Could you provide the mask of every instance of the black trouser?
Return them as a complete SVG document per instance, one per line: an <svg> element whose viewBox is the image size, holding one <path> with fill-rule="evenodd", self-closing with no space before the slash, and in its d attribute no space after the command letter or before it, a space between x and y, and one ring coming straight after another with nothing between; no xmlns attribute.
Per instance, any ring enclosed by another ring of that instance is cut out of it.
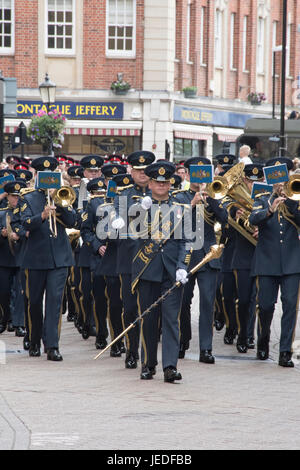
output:
<svg viewBox="0 0 300 470"><path fill-rule="evenodd" d="M162 321L162 361L163 369L169 366L177 367L180 342L179 321L183 291L182 286L173 291L165 300L161 305ZM157 365L158 329L159 315L159 308L155 308L141 320L141 360L143 366L154 367ZM162 283L140 280L137 287L137 298L139 314L140 315L174 284L170 279L165 278Z"/></svg>
<svg viewBox="0 0 300 470"><path fill-rule="evenodd" d="M238 333L238 343L243 345L247 343L249 322L250 321L251 307L251 301L253 290L254 278L250 276L250 270L234 270L234 274L236 282L236 287L238 299L237 302L237 311Z"/></svg>
<svg viewBox="0 0 300 470"><path fill-rule="evenodd" d="M280 286L281 291L282 309L283 313L281 321L280 352L288 352L292 351L292 343L293 343L299 304L299 290L300 274L282 276L258 276L257 281L258 315L258 328L259 334L257 347L264 350L268 347L270 339L271 329L271 325Z"/></svg>
<svg viewBox="0 0 300 470"><path fill-rule="evenodd" d="M58 348L59 338L60 334L62 303L64 290L68 271L68 267L45 270L25 270L26 284L26 294L28 298L28 311L29 333L29 338L32 346L36 345L40 347L42 335L44 344L47 349ZM45 306L45 317L43 317L43 296L46 291Z"/></svg>
<svg viewBox="0 0 300 470"><path fill-rule="evenodd" d="M236 287L235 278L233 272L223 272L222 293L222 297L223 301L224 311L226 322L226 327L229 332L233 334L237 331L236 310L236 298L237 296L236 291Z"/></svg>
<svg viewBox="0 0 300 470"><path fill-rule="evenodd" d="M131 274L120 274L121 285L121 289L123 305L123 311L122 316L123 328L126 329L129 325L135 321L138 316L137 298L136 294L132 294L131 289ZM136 326L129 331L126 335L126 345L127 353L131 353L135 358L138 358L139 338L140 330L140 326L138 321Z"/></svg>
<svg viewBox="0 0 300 470"><path fill-rule="evenodd" d="M13 298L11 312L11 319L14 327L24 327L25 325L24 303L22 290L21 273L20 268L17 268L14 275L12 289L13 287Z"/></svg>
<svg viewBox="0 0 300 470"><path fill-rule="evenodd" d="M222 300L222 273L218 272L217 281L217 285L215 303L214 319L217 321L222 322L224 325L225 321L225 315L224 308Z"/></svg>
<svg viewBox="0 0 300 470"><path fill-rule="evenodd" d="M104 276L106 287L107 309L107 313L110 330L111 338L113 340L123 331L122 322L122 318L121 320L123 305L121 299L121 287L120 280L118 276Z"/></svg>
<svg viewBox="0 0 300 470"><path fill-rule="evenodd" d="M90 326L94 325L93 314L93 303L94 301L92 291L92 274L90 268L84 267L80 267L80 281L79 290L81 295L80 298L80 304L83 317L83 323L85 329L89 329Z"/></svg>
<svg viewBox="0 0 300 470"><path fill-rule="evenodd" d="M11 300L11 294L14 276L16 272L17 268L4 267L0 267L0 322L6 325L11 318L10 304Z"/></svg>
<svg viewBox="0 0 300 470"><path fill-rule="evenodd" d="M27 298L28 293L26 289L26 281L25 270L23 269L20 270L22 289L24 306L25 322L26 336L29 340L29 331L28 312L28 300L29 302L28 296Z"/></svg>
<svg viewBox="0 0 300 470"><path fill-rule="evenodd" d="M107 299L105 294L106 288L105 278L101 275L96 275L92 272L92 282L94 302L94 316L95 320L96 328L97 339L101 340L105 340L108 336L107 321Z"/></svg>

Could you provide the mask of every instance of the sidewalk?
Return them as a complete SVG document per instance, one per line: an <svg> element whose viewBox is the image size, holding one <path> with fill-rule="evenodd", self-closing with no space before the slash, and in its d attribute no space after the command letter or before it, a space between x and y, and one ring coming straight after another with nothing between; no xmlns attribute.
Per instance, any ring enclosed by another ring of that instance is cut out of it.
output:
<svg viewBox="0 0 300 470"><path fill-rule="evenodd" d="M295 369L291 370L280 368L277 363L280 322L278 307L273 326L271 359L265 362L255 361L255 350L245 355L238 354L235 346L225 346L223 342L224 330L215 334L214 340L215 366L198 363L197 308L193 310L193 340L185 359L179 361L178 368L183 376L182 383L164 384L160 363L153 381L140 381L139 376L140 370L125 370L123 358L110 358L109 353L95 362L94 337L84 341L64 315L61 345L64 361L60 363L48 362L45 355L40 358L31 358L21 349L22 341L9 332L0 336L8 351L6 365L0 365L0 449L30 449L34 450L55 449L118 449L125 450L138 449L300 449L298 427L300 423L299 397L300 377L299 360ZM197 294L193 303L197 305ZM300 339L299 328L296 337Z"/></svg>

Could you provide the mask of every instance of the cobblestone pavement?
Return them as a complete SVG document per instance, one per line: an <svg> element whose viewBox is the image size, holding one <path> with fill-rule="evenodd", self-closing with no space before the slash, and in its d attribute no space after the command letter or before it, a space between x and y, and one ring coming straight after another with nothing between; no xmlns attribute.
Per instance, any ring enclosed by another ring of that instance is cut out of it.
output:
<svg viewBox="0 0 300 470"><path fill-rule="evenodd" d="M266 362L255 361L255 351L251 351L246 355L238 355L235 346L224 346L223 341L224 330L214 334L214 352L217 359L214 367L198 363L197 293L194 300L193 319L193 341L185 359L179 361L178 368L183 376L182 382L177 384L167 384L163 382L163 375L160 365L153 381L140 381L139 370L124 370L124 359L109 357L109 353L95 362L94 337L84 341L64 316L61 344L64 361L60 363L48 362L45 355L40 358L29 358L27 353L22 350L22 341L11 333L4 333L0 338L0 351L6 349L6 363L4 364L4 355L0 353L0 449L30 449L34 450L55 449L118 449L122 450L157 449L300 449L299 429L300 425L299 393L300 381L300 364L296 358L296 369L287 370L277 366L280 325L280 307L278 307L273 326L271 359ZM300 339L300 330L295 337Z"/></svg>

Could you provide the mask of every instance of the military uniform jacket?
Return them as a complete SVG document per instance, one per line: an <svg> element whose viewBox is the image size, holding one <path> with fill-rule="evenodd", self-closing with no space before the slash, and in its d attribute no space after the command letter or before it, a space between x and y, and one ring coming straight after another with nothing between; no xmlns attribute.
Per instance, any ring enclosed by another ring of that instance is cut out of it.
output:
<svg viewBox="0 0 300 470"><path fill-rule="evenodd" d="M186 239L184 235L179 239L177 240L171 232L169 239L164 243L159 251L155 255L140 277L138 267L134 260L137 257L140 250L146 241L140 238L136 240L132 269L132 281L134 284L137 279L145 280L155 282L162 282L166 272L171 280L171 281L175 282L177 269L185 269L187 272L191 258L190 245L190 240ZM150 213L154 218L159 215L161 203L153 200L151 211L144 211L146 223L151 223ZM175 206L180 211L182 219L183 209L176 205L172 199L167 200L169 201L163 201L162 204L166 204L171 208ZM174 223L175 214L172 210L170 220Z"/></svg>
<svg viewBox="0 0 300 470"><path fill-rule="evenodd" d="M119 274L131 274L132 270L132 265L133 255L135 250L136 242L132 238L128 237L123 240L121 235L120 237L117 249L117 261L116 272ZM139 202L145 197L147 196L151 197L151 191L148 189L144 190L139 186L135 184L133 187L123 190L120 195L115 198L116 217L122 217L125 222L128 225L129 222L127 214L123 213L119 198L122 197L126 198L127 202L127 210L133 205Z"/></svg>
<svg viewBox="0 0 300 470"><path fill-rule="evenodd" d="M4 237L0 234L0 266L3 267L16 267L16 261L15 257L11 252L9 246L8 238ZM6 215L8 212L11 217L12 215L12 210L11 210L7 207L8 208L4 208L0 209L0 232L1 232L3 228L6 228Z"/></svg>
<svg viewBox="0 0 300 470"><path fill-rule="evenodd" d="M102 258L99 253L99 249L103 244L102 240L98 240L96 233L97 225L100 219L97 215L97 211L98 207L104 205L105 198L101 196L91 198L86 208L85 215L83 218L81 226L81 235L85 246L89 249L90 263L91 270L94 271L98 268L97 267L102 260Z"/></svg>
<svg viewBox="0 0 300 470"><path fill-rule="evenodd" d="M222 234L223 236L226 240L225 245L221 259L221 271L224 273L228 272L232 272L232 261L234 253L236 240L236 230L228 224L223 224L222 229Z"/></svg>
<svg viewBox="0 0 300 470"><path fill-rule="evenodd" d="M268 212L268 204L269 194L264 194L256 198L250 219L250 223L259 227L259 236L257 245L254 256L252 274L254 276L260 275L265 276L279 276L300 273L300 245L297 227L300 227L300 208L299 203L291 200L286 200L283 205L284 211L288 210L288 221L281 211L277 211L269 217Z"/></svg>
<svg viewBox="0 0 300 470"><path fill-rule="evenodd" d="M200 236L204 235L203 246L201 249L193 250L190 268L192 268L200 262L210 250L211 246L216 244L216 237L214 229L214 223L217 221L223 224L227 224L227 211L222 206L220 202L207 196L207 206L205 209L204 232ZM190 205L195 196L195 192L190 189L186 191L180 191L176 193L172 195L178 203ZM216 259L208 263L209 266L214 269L221 269L220 259ZM193 219L192 223L193 231L196 232L196 218L197 212L195 206L192 211L192 215ZM205 271L207 267L203 266L199 271Z"/></svg>
<svg viewBox="0 0 300 470"><path fill-rule="evenodd" d="M16 264L18 267L22 267L22 262L24 255L27 239L26 235L26 231L21 222L20 213L21 215L21 208L23 205L23 199L24 198L20 197L17 207L13 211L11 222L12 228L19 238L17 245L17 249L15 251Z"/></svg>
<svg viewBox="0 0 300 470"><path fill-rule="evenodd" d="M47 202L46 194L41 190L37 190L25 195L21 209L21 221L25 230L29 232L29 236L26 245L22 265L23 269L38 269L45 270L71 266L74 264L72 252L69 239L64 228L73 228L76 222L76 216L75 212L71 207L65 208L57 208L57 239L51 234L48 220L43 221L41 215Z"/></svg>

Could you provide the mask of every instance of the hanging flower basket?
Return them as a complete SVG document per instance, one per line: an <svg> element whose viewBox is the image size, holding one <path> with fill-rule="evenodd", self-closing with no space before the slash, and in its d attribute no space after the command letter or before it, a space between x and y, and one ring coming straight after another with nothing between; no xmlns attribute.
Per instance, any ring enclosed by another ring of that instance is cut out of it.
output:
<svg viewBox="0 0 300 470"><path fill-rule="evenodd" d="M189 86L191 87L186 87L182 89L185 98L195 98L197 95L197 87L193 86Z"/></svg>
<svg viewBox="0 0 300 470"><path fill-rule="evenodd" d="M27 134L32 140L35 144L39 144L43 146L43 148L50 148L51 145L55 148L61 148L64 141L64 130L66 123L66 119L60 112L55 109L55 110L47 112L41 109L38 114L31 117L31 121L27 130Z"/></svg>

